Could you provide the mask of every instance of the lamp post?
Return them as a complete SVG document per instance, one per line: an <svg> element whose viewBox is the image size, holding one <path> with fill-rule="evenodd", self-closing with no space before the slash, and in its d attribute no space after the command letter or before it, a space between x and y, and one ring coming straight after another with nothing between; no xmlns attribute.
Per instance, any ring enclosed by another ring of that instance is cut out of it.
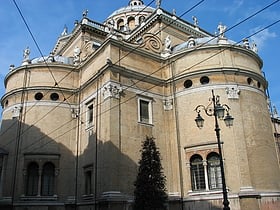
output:
<svg viewBox="0 0 280 210"><path fill-rule="evenodd" d="M202 128L204 123L204 119L201 117L200 113L202 110L209 116L214 116L215 120L215 131L217 139L219 155L220 166L221 170L222 185L223 195L223 206L224 204L223 210L230 210L227 192L226 185L224 168L223 161L221 146L220 133L220 129L218 121L218 119L223 119L227 127L229 127L233 125L233 120L234 118L229 114L229 110L230 110L229 106L225 104L221 105L219 99L220 97L214 95L214 91L212 89L212 95L211 102L210 104L206 106L202 105L198 105L195 109L198 115L197 116L195 120L197 127L201 129ZM226 110L226 117L224 114Z"/></svg>

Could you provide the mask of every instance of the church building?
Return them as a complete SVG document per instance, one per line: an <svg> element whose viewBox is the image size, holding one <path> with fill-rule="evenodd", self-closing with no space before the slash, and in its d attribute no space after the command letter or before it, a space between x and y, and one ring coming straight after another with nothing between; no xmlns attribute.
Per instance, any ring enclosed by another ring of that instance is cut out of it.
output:
<svg viewBox="0 0 280 210"><path fill-rule="evenodd" d="M269 109L267 92L268 84L262 73L263 62L258 54L256 45L245 39L240 43L228 39L226 26L217 23L217 34L211 34L200 27L195 16L191 23L162 8L159 0L154 7L145 5L144 0L130 0L127 5L115 11L102 23L96 22L88 17L88 11L84 11L81 20L75 22L75 26L70 33L65 27L49 55L30 59L30 48L25 49L21 66L11 66L4 80L5 92L1 99L3 109L0 133L0 210L132 210L134 199L134 184L137 175L141 146L146 137L154 137L161 156L161 161L166 179L166 187L168 198L166 205L167 210L218 210L228 203L231 210L280 210L280 182L279 153L280 119Z"/></svg>

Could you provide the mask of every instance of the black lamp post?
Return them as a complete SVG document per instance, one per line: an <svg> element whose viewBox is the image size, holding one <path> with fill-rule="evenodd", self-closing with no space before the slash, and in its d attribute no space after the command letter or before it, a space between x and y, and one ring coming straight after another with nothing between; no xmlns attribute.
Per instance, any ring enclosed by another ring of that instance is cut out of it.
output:
<svg viewBox="0 0 280 210"><path fill-rule="evenodd" d="M219 155L222 182L223 198L223 206L224 204L223 210L230 210L227 192L226 185L224 168L223 161L221 146L220 134L220 130L218 122L218 119L223 119L227 127L229 127L233 125L233 120L234 118L229 114L229 110L230 110L229 106L225 104L221 105L219 100L219 96L215 96L213 89L212 92L212 97L211 102L210 104L206 106L202 105L198 105L195 109L198 115L197 116L195 120L197 127L201 129L203 127L204 121L200 114L201 110L202 110L209 116L214 116L215 120L215 131L217 139ZM224 114L226 110L226 117Z"/></svg>

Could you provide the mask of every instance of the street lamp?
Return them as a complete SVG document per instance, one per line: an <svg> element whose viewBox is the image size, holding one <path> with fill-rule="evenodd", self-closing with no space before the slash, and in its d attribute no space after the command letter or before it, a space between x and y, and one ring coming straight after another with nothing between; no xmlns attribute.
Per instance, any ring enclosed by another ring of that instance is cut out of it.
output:
<svg viewBox="0 0 280 210"><path fill-rule="evenodd" d="M223 210L230 210L227 192L226 185L224 168L221 147L220 134L220 130L218 122L218 119L223 119L227 127L233 126L233 122L234 118L229 114L229 110L230 110L229 106L225 104L221 105L220 102L220 97L214 95L214 91L212 89L212 98L210 104L206 106L202 105L198 105L195 109L198 115L197 116L195 120L197 127L201 129L202 128L204 123L204 119L201 117L200 113L202 110L209 116L214 116L215 120L215 131L217 139L219 155L220 166L221 170L222 185L223 195L223 206L224 204ZM225 110L226 112L226 117L225 114Z"/></svg>

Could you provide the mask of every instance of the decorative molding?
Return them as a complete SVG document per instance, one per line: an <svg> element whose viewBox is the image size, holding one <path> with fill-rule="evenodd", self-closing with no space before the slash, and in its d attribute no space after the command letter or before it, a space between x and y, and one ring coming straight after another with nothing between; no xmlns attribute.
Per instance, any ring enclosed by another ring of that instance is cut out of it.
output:
<svg viewBox="0 0 280 210"><path fill-rule="evenodd" d="M123 91L121 86L120 85L120 84L112 82L108 82L108 83L104 85L102 91L103 89L103 99L106 100L108 98L114 98L119 99L122 92Z"/></svg>
<svg viewBox="0 0 280 210"><path fill-rule="evenodd" d="M163 102L163 106L165 111L169 111L173 109L173 99L171 98L169 99L164 99Z"/></svg>
<svg viewBox="0 0 280 210"><path fill-rule="evenodd" d="M22 105L20 104L15 106L12 108L12 116L13 120L14 118L18 118L19 117L22 110Z"/></svg>
<svg viewBox="0 0 280 210"><path fill-rule="evenodd" d="M237 86L239 85L230 85L226 87L226 92L228 96L228 99L239 99L240 91L239 87Z"/></svg>

